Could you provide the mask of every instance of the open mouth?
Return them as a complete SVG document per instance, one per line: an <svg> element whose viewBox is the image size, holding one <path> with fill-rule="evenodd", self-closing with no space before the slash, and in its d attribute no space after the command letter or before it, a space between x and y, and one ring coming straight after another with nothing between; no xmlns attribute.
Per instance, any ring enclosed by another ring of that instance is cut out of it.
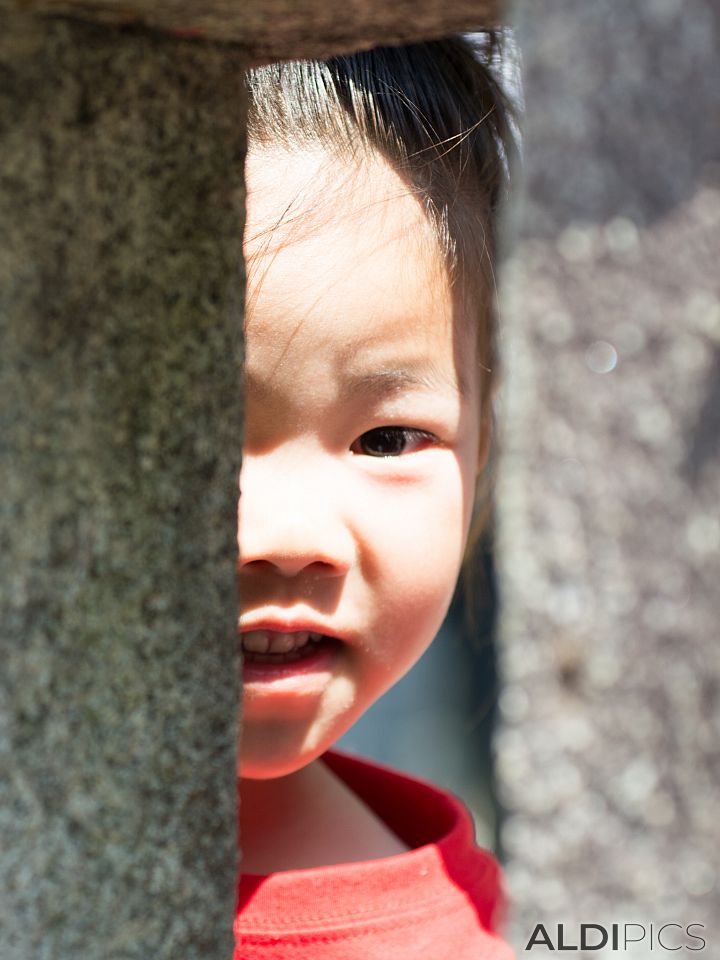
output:
<svg viewBox="0 0 720 960"><path fill-rule="evenodd" d="M279 665L311 660L319 655L339 646L340 642L337 638L309 631L283 632L271 630L250 630L240 634L241 646L244 663L256 665Z"/></svg>

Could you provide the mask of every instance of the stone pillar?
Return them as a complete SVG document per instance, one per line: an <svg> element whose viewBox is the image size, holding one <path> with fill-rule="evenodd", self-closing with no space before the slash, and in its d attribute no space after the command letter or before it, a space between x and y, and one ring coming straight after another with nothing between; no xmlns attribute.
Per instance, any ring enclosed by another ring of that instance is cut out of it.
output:
<svg viewBox="0 0 720 960"><path fill-rule="evenodd" d="M0 640L0 957L4 960L226 960L230 956L237 861L236 796L239 666L236 654L236 509L241 436L240 377L243 115L242 72L245 62L336 53L387 42L408 42L497 23L499 0L364 2L339 11L322 0L250 0L246 3L178 0L0 0Z"/></svg>
<svg viewBox="0 0 720 960"><path fill-rule="evenodd" d="M0 14L0 423L0 631L2 638L0 693L0 956L5 960L226 960L230 956L237 859L235 771L239 686L235 636L237 487L241 441L241 279L243 119L242 57L230 47L8 13Z"/></svg>
<svg viewBox="0 0 720 960"><path fill-rule="evenodd" d="M505 0L392 0L356 0L340 7L324 0L169 0L0 0L0 8L31 10L36 13L65 16L110 24L135 24L196 38L204 37L237 42L253 62L267 62L279 59L327 57L383 44L409 43L443 36L458 31L486 28L498 25L505 7Z"/></svg>
<svg viewBox="0 0 720 960"><path fill-rule="evenodd" d="M502 290L506 384L502 422L504 455L499 484L502 669L506 686L500 702L504 725L497 742L500 779L509 814L503 833L514 912L512 932L518 953L524 950L536 924L545 923L557 949L557 923L564 922L566 944L578 945L578 923L644 923L644 940L623 956L650 957L649 923L705 924L708 957L718 950L720 905L720 647L717 627L720 620L720 196L720 7L717 2L666 0L536 0L515 8L524 63L526 196L510 216L516 245L503 273ZM674 927L664 934L676 957L694 957L700 942ZM606 956L580 949L573 957Z"/></svg>

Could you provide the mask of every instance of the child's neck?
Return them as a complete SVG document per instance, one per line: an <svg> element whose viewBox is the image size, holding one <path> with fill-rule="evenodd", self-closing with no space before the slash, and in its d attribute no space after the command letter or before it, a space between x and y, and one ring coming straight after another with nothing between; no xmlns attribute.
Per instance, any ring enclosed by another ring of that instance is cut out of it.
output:
<svg viewBox="0 0 720 960"><path fill-rule="evenodd" d="M409 849L321 760L316 760L289 776L271 780L242 780L240 794L241 869L242 873L263 874L381 858L405 852Z"/></svg>

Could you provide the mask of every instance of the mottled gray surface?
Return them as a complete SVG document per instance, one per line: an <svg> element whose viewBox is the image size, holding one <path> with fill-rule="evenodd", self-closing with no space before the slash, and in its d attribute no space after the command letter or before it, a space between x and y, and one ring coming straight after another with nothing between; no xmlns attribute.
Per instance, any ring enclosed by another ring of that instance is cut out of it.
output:
<svg viewBox="0 0 720 960"><path fill-rule="evenodd" d="M389 43L407 43L445 35L456 31L484 28L496 25L504 6L503 0L411 0L347 0L341 5L320 0L157 0L0 0L0 9L14 10L21 9L110 23L137 23L159 29L185 32L189 35L237 41L255 62L304 57L321 57Z"/></svg>
<svg viewBox="0 0 720 960"><path fill-rule="evenodd" d="M232 950L232 923L237 855L235 768L238 691L235 572L237 487L240 453L240 341L243 123L240 58L235 50L91 27L0 15L0 490L0 787L0 957L4 960L228 960Z"/></svg>
<svg viewBox="0 0 720 960"><path fill-rule="evenodd" d="M720 949L720 507L720 4L699 1L537 0L516 7L525 62L527 199L513 211L518 244L503 276L504 351L507 379L502 420L504 452L499 488L502 619L503 727L497 741L501 787L510 815L503 832L509 884L515 903L512 935L522 951L535 924L565 921L571 937L579 922L704 923L708 944L703 954L686 949L699 943L673 930L665 942L687 945L668 957L717 956ZM621 955L630 958L657 956L647 940ZM619 956L602 949L571 954L579 958Z"/></svg>

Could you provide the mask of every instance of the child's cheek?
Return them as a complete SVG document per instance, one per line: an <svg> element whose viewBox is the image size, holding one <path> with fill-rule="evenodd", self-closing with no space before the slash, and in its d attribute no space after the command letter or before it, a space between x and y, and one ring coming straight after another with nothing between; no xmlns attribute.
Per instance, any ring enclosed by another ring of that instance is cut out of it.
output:
<svg viewBox="0 0 720 960"><path fill-rule="evenodd" d="M375 613L381 620L380 629L391 637L403 637L402 647L407 646L424 649L439 629L453 593L463 554L467 525L469 517L467 484L453 459L447 458L444 468L414 484L408 484L398 495L376 504L373 523L376 560L374 582L371 586L375 593ZM381 649L389 657L397 657L399 652L393 641Z"/></svg>
<svg viewBox="0 0 720 960"><path fill-rule="evenodd" d="M472 504L474 477L465 475L456 458L449 454L443 458L436 457L433 471L420 472L409 482L379 493L372 504L366 502L368 520L377 551L387 560L383 564L385 576L411 590L414 583L436 579L454 582L462 557Z"/></svg>

